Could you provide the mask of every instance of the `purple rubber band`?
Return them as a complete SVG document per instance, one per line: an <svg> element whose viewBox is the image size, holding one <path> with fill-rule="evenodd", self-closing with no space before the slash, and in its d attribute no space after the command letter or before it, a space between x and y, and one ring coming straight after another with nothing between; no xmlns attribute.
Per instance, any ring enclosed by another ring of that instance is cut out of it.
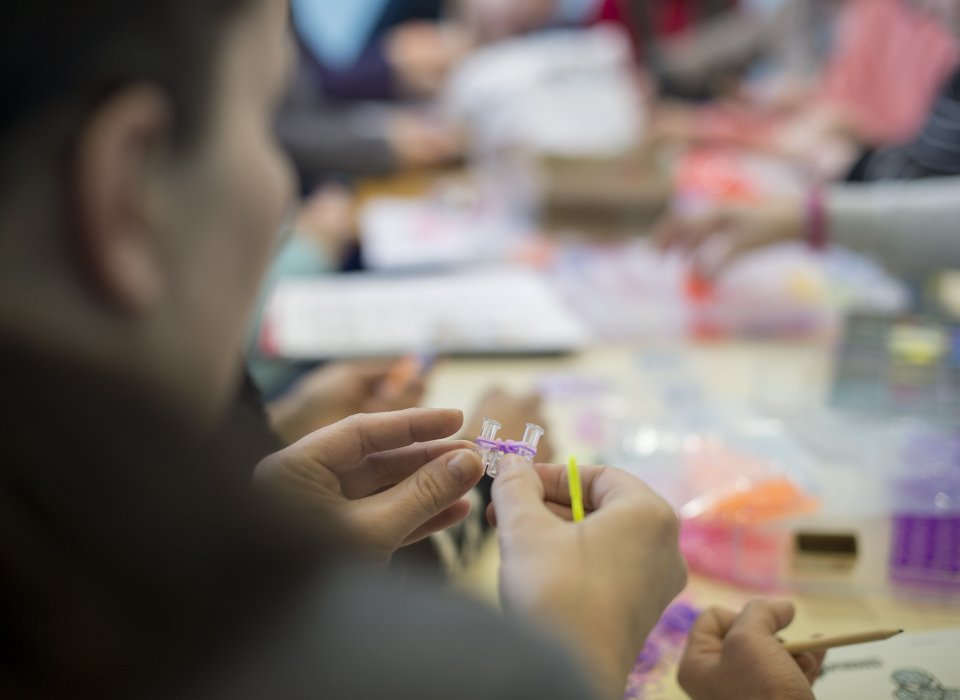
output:
<svg viewBox="0 0 960 700"><path fill-rule="evenodd" d="M678 602L670 606L665 612L660 621L660 625L667 631L686 634L689 633L700 614L700 610L693 606L682 602Z"/></svg>
<svg viewBox="0 0 960 700"><path fill-rule="evenodd" d="M479 447L487 449L496 450L504 454L513 454L523 456L532 456L536 454L536 450L528 443L514 441L510 440L504 441L499 439L494 440L478 437L475 442Z"/></svg>

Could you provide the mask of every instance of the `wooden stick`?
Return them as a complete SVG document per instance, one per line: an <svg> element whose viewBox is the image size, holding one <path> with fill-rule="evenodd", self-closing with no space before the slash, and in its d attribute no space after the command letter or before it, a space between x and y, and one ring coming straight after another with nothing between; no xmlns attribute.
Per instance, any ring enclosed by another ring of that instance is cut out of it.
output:
<svg viewBox="0 0 960 700"><path fill-rule="evenodd" d="M798 655L807 652L821 651L833 648L886 640L901 634L905 630L881 630L827 638L813 639L800 642L784 643L784 649L792 655Z"/></svg>

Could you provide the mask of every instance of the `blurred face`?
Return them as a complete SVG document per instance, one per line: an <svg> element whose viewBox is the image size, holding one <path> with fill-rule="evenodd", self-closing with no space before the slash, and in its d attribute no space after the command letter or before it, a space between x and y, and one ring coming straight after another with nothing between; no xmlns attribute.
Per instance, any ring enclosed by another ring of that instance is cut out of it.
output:
<svg viewBox="0 0 960 700"><path fill-rule="evenodd" d="M179 363L178 380L191 383L193 390L206 391L221 405L236 387L242 344L255 298L275 247L275 240L291 197L292 179L288 163L272 135L273 110L283 90L290 59L287 31L287 6L285 0L252 0L251 8L236 20L226 39L211 96L208 121L196 146L184 155L171 157L152 184L149 212L158 242L159 304L146 312L157 316L166 361Z"/></svg>
<svg viewBox="0 0 960 700"><path fill-rule="evenodd" d="M209 38L214 54L203 81L207 89L196 125L181 124L170 93L150 78L129 83L104 97L88 112L70 96L25 122L7 156L20 175L0 193L0 329L92 367L108 370L121 382L132 381L165 403L209 424L234 396L248 319L292 193L292 178L286 159L272 137L273 111L285 86L290 60L286 0L245 0Z"/></svg>

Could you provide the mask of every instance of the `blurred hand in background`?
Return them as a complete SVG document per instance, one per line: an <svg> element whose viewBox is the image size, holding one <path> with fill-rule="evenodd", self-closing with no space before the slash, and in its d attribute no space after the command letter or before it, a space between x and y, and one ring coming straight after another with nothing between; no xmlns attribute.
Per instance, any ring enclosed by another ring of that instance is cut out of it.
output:
<svg viewBox="0 0 960 700"><path fill-rule="evenodd" d="M718 277L736 261L749 252L781 242L803 239L806 225L803 202L798 198L783 198L755 204L720 204L705 213L687 217L671 214L658 224L655 239L658 246L665 252L677 252L689 257L698 274L710 279Z"/></svg>
<svg viewBox="0 0 960 700"><path fill-rule="evenodd" d="M402 93L414 97L432 97L439 93L445 84L449 74L471 49L472 43L466 31L456 25L423 21L410 21L399 25L390 31L385 40L385 56L395 75Z"/></svg>
<svg viewBox="0 0 960 700"><path fill-rule="evenodd" d="M296 219L295 230L298 235L307 237L322 250L331 261L339 261L343 259L345 252L357 239L356 228L354 224L354 197L346 187L338 184L326 184L316 189L303 203Z"/></svg>
<svg viewBox="0 0 960 700"><path fill-rule="evenodd" d="M534 423L544 428L548 434L540 441L536 457L537 461L550 462L555 454L549 438L549 431L543 411L541 396L537 393L518 395L511 394L498 387L489 391L478 403L465 425L462 437L467 440L474 440L479 436L484 418L490 418L498 421L502 426L501 435L510 439L519 440L523 435L527 423Z"/></svg>
<svg viewBox="0 0 960 700"><path fill-rule="evenodd" d="M463 156L465 151L465 140L463 134L454 126L443 121L412 111L399 111L390 118L387 127L387 141L399 166L406 169L424 168L441 165L455 161Z"/></svg>
<svg viewBox="0 0 960 700"><path fill-rule="evenodd" d="M789 625L795 614L793 606L785 602L757 601L750 602L740 614L721 608L713 608L703 613L692 629L684 656L679 667L678 681L693 700L758 700L772 698L780 700L814 700L812 685L819 675L826 652L809 652L793 657L785 649L777 633Z"/></svg>
<svg viewBox="0 0 960 700"><path fill-rule="evenodd" d="M292 443L319 429L356 414L388 412L415 407L421 402L426 386L426 378L418 375L409 378L400 385L391 380L391 375L403 360L339 362L326 365L309 373L286 394L270 404L269 411L274 429L286 443Z"/></svg>

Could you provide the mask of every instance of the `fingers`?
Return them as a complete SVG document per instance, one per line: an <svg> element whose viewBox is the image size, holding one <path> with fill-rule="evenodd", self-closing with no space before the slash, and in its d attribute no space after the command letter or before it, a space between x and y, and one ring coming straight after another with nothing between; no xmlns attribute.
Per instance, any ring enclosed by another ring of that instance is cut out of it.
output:
<svg viewBox="0 0 960 700"><path fill-rule="evenodd" d="M619 501L630 501L632 505L639 498L646 498L655 495L643 482L621 470L597 465L582 465L580 471L585 509L588 514ZM535 477L540 481L539 490L541 511L568 520L572 519L570 512L571 501L566 466L546 464L529 465L521 461L521 466L531 478ZM501 527L500 502L495 496L486 516L493 526ZM494 484L494 494L503 476L502 470Z"/></svg>
<svg viewBox="0 0 960 700"><path fill-rule="evenodd" d="M689 254L696 256L698 252L702 250L707 242L721 234L731 223L731 218L728 212L722 211L716 211L689 220L684 227L683 235L680 241L680 248Z"/></svg>
<svg viewBox="0 0 960 700"><path fill-rule="evenodd" d="M743 633L761 634L775 636L777 632L786 627L792 622L795 612L795 608L791 603L784 601L771 602L758 600L754 600L747 604L731 626L728 634Z"/></svg>
<svg viewBox="0 0 960 700"><path fill-rule="evenodd" d="M436 533L447 529L465 520L470 514L472 507L468 499L461 499L413 532L403 541L402 546L414 544Z"/></svg>
<svg viewBox="0 0 960 700"><path fill-rule="evenodd" d="M543 503L546 509L562 519L572 521L571 502L566 467L561 465L541 464L534 464L533 469L541 480L543 488ZM603 467L584 465L579 468L583 486L584 496L584 508L588 514L594 510L591 498L590 488L598 473ZM487 518L492 526L497 527L498 522L495 502L488 505Z"/></svg>
<svg viewBox="0 0 960 700"><path fill-rule="evenodd" d="M418 469L396 486L353 503L367 523L373 523L387 538L399 544L453 506L478 483L483 474L483 464L474 450L457 450L443 455Z"/></svg>
<svg viewBox="0 0 960 700"><path fill-rule="evenodd" d="M548 501L544 501L544 505L553 515L564 521L573 522L573 518L571 506ZM498 527L497 522L496 509L493 503L487 505L486 514L487 520L492 527ZM586 509L586 514L589 515L592 511Z"/></svg>
<svg viewBox="0 0 960 700"><path fill-rule="evenodd" d="M480 429L482 417L496 418L503 426L504 434L522 432L524 425L528 422L542 422L543 418L541 414L542 404L542 397L538 392L532 392L518 397L505 391L500 387L494 387L485 393L477 404L473 413L468 432L472 435Z"/></svg>
<svg viewBox="0 0 960 700"><path fill-rule="evenodd" d="M535 413L541 409L542 403L542 397L539 392L533 391L519 396L511 393L498 386L494 386L483 395L478 404L482 411L493 409L506 412L517 413Z"/></svg>
<svg viewBox="0 0 960 700"><path fill-rule="evenodd" d="M422 401L423 397L426 392L427 386L425 379L418 377L409 384L399 400L408 404L412 407L417 405Z"/></svg>
<svg viewBox="0 0 960 700"><path fill-rule="evenodd" d="M702 613L690 630L690 636L686 646L688 655L708 654L720 651L723 647L723 641L737 617L735 612L726 608L711 608Z"/></svg>
<svg viewBox="0 0 960 700"><path fill-rule="evenodd" d="M780 630L789 625L794 615L794 606L788 602L771 602L755 600L747 604L739 615L725 608L712 608L706 611L699 617L691 630L688 648L691 654L717 652L722 648L724 640L730 635L741 634L761 635L772 637ZM810 658L811 665L814 660Z"/></svg>
<svg viewBox="0 0 960 700"><path fill-rule="evenodd" d="M713 249L708 257L701 249L694 254L693 266L697 273L709 280L714 280L720 278L735 263L747 254L762 247L762 243L743 236L726 236L720 249Z"/></svg>
<svg viewBox="0 0 960 700"><path fill-rule="evenodd" d="M422 399L426 388L425 379L430 361L422 357L407 356L392 363L383 374L371 383L369 405L375 410L400 410L418 405Z"/></svg>
<svg viewBox="0 0 960 700"><path fill-rule="evenodd" d="M395 360L375 360L362 360L347 362L346 366L365 382L372 383L380 381L388 373L395 363Z"/></svg>
<svg viewBox="0 0 960 700"><path fill-rule="evenodd" d="M794 657L796 662L808 681L812 684L818 679L826 656L826 651L818 652L807 652Z"/></svg>
<svg viewBox="0 0 960 700"><path fill-rule="evenodd" d="M650 502L654 501L668 511L669 507L641 480L620 469L603 466L589 466L585 469L581 468L585 505L587 509L599 511L620 504L628 505L633 510L639 501ZM553 478L554 488L556 487L558 498L563 489L558 484L560 476L555 474ZM563 470L565 479L565 467L554 467L553 471Z"/></svg>
<svg viewBox="0 0 960 700"><path fill-rule="evenodd" d="M519 401L522 406L532 411L538 411L542 406L543 400L541 394L536 391L532 391L520 397Z"/></svg>
<svg viewBox="0 0 960 700"><path fill-rule="evenodd" d="M668 214L654 225L654 231L652 237L655 247L662 252L666 252L670 250L675 246L676 240L680 235L679 227L680 225L675 215Z"/></svg>
<svg viewBox="0 0 960 700"><path fill-rule="evenodd" d="M569 507L571 502L569 490L569 485L566 466L553 464L536 464L534 468L543 482L544 490L544 497L546 501ZM594 511L593 492L593 486L600 474L607 468L593 465L581 465L579 469L581 478L585 509Z"/></svg>
<svg viewBox="0 0 960 700"><path fill-rule="evenodd" d="M714 665L723 648L724 639L736 618L736 612L725 608L715 607L702 612L691 629L678 671L678 681L682 688L693 697L700 696L699 688L703 683L705 669Z"/></svg>
<svg viewBox="0 0 960 700"><path fill-rule="evenodd" d="M335 383L339 386L362 387L366 390L372 391L371 387L384 378L391 368L392 362L388 360L357 360L353 361L341 361L322 366L307 377L307 381L315 377L322 387L331 381L331 377L335 378Z"/></svg>
<svg viewBox="0 0 960 700"><path fill-rule="evenodd" d="M405 479L425 465L452 451L473 449L475 445L466 441L448 441L444 440L412 445L394 450L376 453L367 456L354 468L341 477L341 490L348 499L356 499L368 496L386 487L394 485Z"/></svg>
<svg viewBox="0 0 960 700"><path fill-rule="evenodd" d="M729 226L731 222L730 212L720 209L715 209L704 214L693 217L683 217L675 215L671 215L664 219L657 227L655 238L657 247L664 252L677 251L684 253L690 253L699 249L704 242Z"/></svg>
<svg viewBox="0 0 960 700"><path fill-rule="evenodd" d="M824 658L824 653L804 653L791 659L776 636L778 631L789 625L794 616L794 607L788 602L751 601L739 614L720 608L714 608L703 613L693 626L678 672L678 683L693 697L714 697L718 686L727 686L730 697L774 697L777 690L782 690L784 697L811 697L808 686L818 677ZM803 679L796 671L802 671Z"/></svg>
<svg viewBox="0 0 960 700"><path fill-rule="evenodd" d="M363 406L363 410L368 413L381 413L408 409L418 406L422 401L425 391L425 385L422 380L417 379L398 393L370 396Z"/></svg>
<svg viewBox="0 0 960 700"><path fill-rule="evenodd" d="M493 503L496 509L498 525L501 531L512 532L519 528L545 526L553 521L553 516L544 504L544 484L538 472L522 459L515 456L507 455L498 462L498 475L494 482L492 492Z"/></svg>
<svg viewBox="0 0 960 700"><path fill-rule="evenodd" d="M377 414L361 414L336 423L305 438L297 445L307 451L312 459L340 475L352 469L368 455L392 450L413 444L446 438L456 433L462 425L463 415L460 411L447 409L408 409L403 411Z"/></svg>
<svg viewBox="0 0 960 700"><path fill-rule="evenodd" d="M390 410L400 410L417 406L422 400L426 390L426 382L421 378L418 377L413 379L404 386L401 391L379 398L383 403L388 406Z"/></svg>
<svg viewBox="0 0 960 700"><path fill-rule="evenodd" d="M690 638L691 647L702 644L713 647L715 641L719 646L728 633L737 616L734 611L719 607L713 607L703 612L698 618L691 629Z"/></svg>

